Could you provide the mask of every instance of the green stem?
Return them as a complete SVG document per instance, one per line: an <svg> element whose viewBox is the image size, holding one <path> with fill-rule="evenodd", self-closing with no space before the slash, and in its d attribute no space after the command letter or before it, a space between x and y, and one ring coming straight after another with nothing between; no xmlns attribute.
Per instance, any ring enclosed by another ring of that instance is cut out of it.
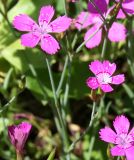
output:
<svg viewBox="0 0 134 160"><path fill-rule="evenodd" d="M75 45L79 36L78 37L78 32L79 34L82 29L83 24L84 24L87 19L89 13L87 12L83 19L82 23L81 21L81 26L77 33L75 35L72 43L72 47L73 49Z"/></svg>
<svg viewBox="0 0 134 160"><path fill-rule="evenodd" d="M120 160L120 157L117 157L117 160Z"/></svg>
<svg viewBox="0 0 134 160"><path fill-rule="evenodd" d="M82 0L80 0L76 3L78 3L79 11L79 13L83 11L83 9L82 2L83 4Z"/></svg>
<svg viewBox="0 0 134 160"><path fill-rule="evenodd" d="M11 103L14 102L15 98L16 100L16 96L13 96L9 102L3 106L1 110L0 109L0 113L1 113L7 109L8 107L8 105L9 107Z"/></svg>
<svg viewBox="0 0 134 160"><path fill-rule="evenodd" d="M15 159L19 160L23 160L24 159L22 153L21 153L18 151L16 151L16 156L17 158Z"/></svg>
<svg viewBox="0 0 134 160"><path fill-rule="evenodd" d="M64 98L63 105L66 106L67 104L68 97L69 91L69 83L67 81L65 88Z"/></svg>
<svg viewBox="0 0 134 160"><path fill-rule="evenodd" d="M8 108L16 99L23 91L22 89L18 94L12 97L8 102L9 103L7 103L1 108L0 109L0 114L2 114L5 110L9 109Z"/></svg>
<svg viewBox="0 0 134 160"><path fill-rule="evenodd" d="M93 122L95 118L95 114L96 102L93 102L93 106L92 110L91 117L89 124L85 131L82 133L80 137L73 142L69 148L68 152L71 152L74 148L77 143L82 139L83 139L83 138L89 131L93 124Z"/></svg>
<svg viewBox="0 0 134 160"><path fill-rule="evenodd" d="M88 160L92 159L91 158L92 151L94 146L95 140L95 135L92 135L90 142L89 150L88 153L88 157L89 159Z"/></svg>
<svg viewBox="0 0 134 160"><path fill-rule="evenodd" d="M65 15L67 15L66 2L67 1L63 0L63 4Z"/></svg>
<svg viewBox="0 0 134 160"><path fill-rule="evenodd" d="M65 76L65 71L66 73L67 66L69 59L69 58L70 57L66 56L65 62L62 74L60 80L56 93L57 97L59 97L60 91L62 87Z"/></svg>
<svg viewBox="0 0 134 160"><path fill-rule="evenodd" d="M94 33L90 35L88 39L79 45L76 50L76 53L78 53L82 48L93 36L97 34L97 32L101 29L103 25L101 25Z"/></svg>
<svg viewBox="0 0 134 160"><path fill-rule="evenodd" d="M66 34L67 49L68 50L67 55L68 53L65 63L63 73L61 76L60 82L58 87L57 91L58 95L57 93L58 97L59 95L58 96L60 89L62 86L65 75L66 67L67 69L68 62L71 58L71 53L70 55L69 47L71 50L71 47L69 43L67 35ZM61 120L61 125L63 129L63 141L65 141L64 145L65 147L65 153L69 146L69 144L67 132L66 130L64 121L62 115L58 115L62 117L60 118ZM63 0L64 11L66 16L67 16L67 13L66 0ZM69 153L65 155L66 160L70 160L70 154ZM56 93L53 89L53 91L55 95L56 97ZM64 112L65 114L65 111Z"/></svg>
<svg viewBox="0 0 134 160"><path fill-rule="evenodd" d="M7 13L7 1L6 0L2 0L2 2L4 9L5 13Z"/></svg>
<svg viewBox="0 0 134 160"><path fill-rule="evenodd" d="M71 74L71 62L69 59L68 64L68 77L65 88L65 91L63 105L66 106L67 106L68 99L69 91L70 82Z"/></svg>
<svg viewBox="0 0 134 160"><path fill-rule="evenodd" d="M8 18L7 12L5 13L4 14L0 8L0 12L3 17L3 19L4 17L10 29L15 37L17 37L17 36Z"/></svg>
<svg viewBox="0 0 134 160"><path fill-rule="evenodd" d="M58 101L56 93L55 86L53 78L52 73L50 66L49 61L47 58L47 57L45 58L49 74L51 84L53 93L54 95L54 100L55 104L53 108L52 106L53 114L54 112L54 117L56 125L57 128L59 133L61 136L62 137L65 148L65 150L67 149L69 144L67 135L65 126L62 119L61 113L60 113ZM28 61L28 57L26 57L26 59L28 62L29 67L33 76L37 79L41 89L42 89L43 93L46 94L46 93L43 88L42 86L43 86L39 79L38 78L37 72L36 71L33 65Z"/></svg>
<svg viewBox="0 0 134 160"><path fill-rule="evenodd" d="M48 59L47 56L45 58L48 70L50 80L52 89L54 96L55 107L56 107L59 115L60 115L60 113L58 105L58 101L56 93L55 86L52 73L51 70L50 64ZM61 122L61 117L60 120ZM60 117L61 116L59 116L59 117Z"/></svg>
<svg viewBox="0 0 134 160"><path fill-rule="evenodd" d="M108 26L106 23L107 30L106 31L106 35L104 39L102 50L101 57L102 61L104 59L107 47L108 39L108 32L110 28L114 22L118 14L119 10L118 8L117 12L113 17L113 19L112 17ZM123 3L122 2L122 0L120 0L120 3ZM121 6L121 4L120 5L119 9Z"/></svg>
<svg viewBox="0 0 134 160"><path fill-rule="evenodd" d="M49 74L49 76L51 84L52 90L54 95L54 99L55 105L54 106L57 113L54 114L57 114L61 127L62 131L62 135L60 136L63 138L63 142L65 149L64 147L65 151L66 151L69 145L69 144L66 128L64 122L62 118L60 108L59 110L59 105L56 93L55 86L52 73L50 66L49 59L48 61L47 57L45 57L46 62Z"/></svg>
<svg viewBox="0 0 134 160"><path fill-rule="evenodd" d="M130 58L128 57L127 61L130 68L131 73L134 78L134 65Z"/></svg>
<svg viewBox="0 0 134 160"><path fill-rule="evenodd" d="M128 53L130 54L127 54L128 58L127 60L131 71L132 76L134 77L134 67L133 52L133 46L134 48L133 41L133 33L132 29L133 31L133 26L132 21L133 23L132 19L133 21L133 17L129 17L128 26L128 28L129 32L127 41L128 43Z"/></svg>
<svg viewBox="0 0 134 160"><path fill-rule="evenodd" d="M102 61L103 60L105 56L107 45L108 41L107 36L107 32L106 34L106 38L105 36L102 49L101 56Z"/></svg>
<svg viewBox="0 0 134 160"><path fill-rule="evenodd" d="M41 90L42 90L43 94L46 95L46 91L45 91L42 83L38 77L36 70L33 65L34 64L31 64L27 56L25 54L25 58L29 67L30 70L34 78L38 80L37 81ZM56 112L54 107L52 107L52 110L54 115L54 119L57 129L59 133L63 133L61 131L61 126L60 126L57 114L54 113ZM45 97L44 98L45 100Z"/></svg>

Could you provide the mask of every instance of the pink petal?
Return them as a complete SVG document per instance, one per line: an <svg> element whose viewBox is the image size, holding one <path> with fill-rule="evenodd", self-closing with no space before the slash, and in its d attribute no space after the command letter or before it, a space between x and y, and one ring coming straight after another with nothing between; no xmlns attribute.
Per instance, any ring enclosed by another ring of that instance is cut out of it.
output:
<svg viewBox="0 0 134 160"><path fill-rule="evenodd" d="M103 71L109 73L111 75L115 72L116 68L116 64L115 63L111 63L107 60L106 60L104 61L103 62Z"/></svg>
<svg viewBox="0 0 134 160"><path fill-rule="evenodd" d="M40 37L37 35L30 33L26 33L28 34L23 34L21 37L21 44L24 46L33 48L34 47L39 43Z"/></svg>
<svg viewBox="0 0 134 160"><path fill-rule="evenodd" d="M78 0L72 0L70 1L74 3L80 1Z"/></svg>
<svg viewBox="0 0 134 160"><path fill-rule="evenodd" d="M123 4L126 3L132 2L134 0L123 0ZM120 0L115 0L116 2L120 2Z"/></svg>
<svg viewBox="0 0 134 160"><path fill-rule="evenodd" d="M117 133L117 134L124 133L128 133L129 127L130 127L130 123L128 119L123 115L119 116L117 116L114 121L113 124L114 127Z"/></svg>
<svg viewBox="0 0 134 160"><path fill-rule="evenodd" d="M49 6L46 6L42 7L40 11L39 18L38 20L40 25L43 25L44 21L47 25L49 23L54 15L54 10L53 6L47 5Z"/></svg>
<svg viewBox="0 0 134 160"><path fill-rule="evenodd" d="M99 29L100 25L95 25L89 29L86 33L84 39L84 41L88 41L86 42L86 47L91 49L92 48L96 47L97 46L101 43L102 31L102 29L100 29L95 35L94 33ZM89 40L88 40L90 36L91 37L92 36L93 37Z"/></svg>
<svg viewBox="0 0 134 160"><path fill-rule="evenodd" d="M131 147L125 150L126 155L127 159L128 160L134 160L134 146Z"/></svg>
<svg viewBox="0 0 134 160"><path fill-rule="evenodd" d="M30 131L32 126L31 125L31 124L27 122L23 122L17 126L22 129L20 130L24 133L28 133L28 135Z"/></svg>
<svg viewBox="0 0 134 160"><path fill-rule="evenodd" d="M80 30L81 29L85 28L92 24L93 24L92 20L94 16L92 15L94 14L90 14L87 12L81 12L78 16L75 23L76 28Z"/></svg>
<svg viewBox="0 0 134 160"><path fill-rule="evenodd" d="M113 88L108 84L101 84L100 87L103 91L104 92L109 92L113 91Z"/></svg>
<svg viewBox="0 0 134 160"><path fill-rule="evenodd" d="M124 0L123 2L124 4L127 3L133 2L133 0Z"/></svg>
<svg viewBox="0 0 134 160"><path fill-rule="evenodd" d="M118 15L117 14L117 19L122 19L126 18L126 16L122 10L123 9L120 9Z"/></svg>
<svg viewBox="0 0 134 160"><path fill-rule="evenodd" d="M20 151L21 152L22 152L27 139L31 129L32 125L27 122L22 122L22 123L16 126L16 125L9 126L8 129L8 134L12 144L15 146L16 150Z"/></svg>
<svg viewBox="0 0 134 160"><path fill-rule="evenodd" d="M55 54L60 48L59 44L51 35L47 34L45 34L43 38L41 40L41 45L42 51L43 49L46 53L51 54Z"/></svg>
<svg viewBox="0 0 134 160"><path fill-rule="evenodd" d="M112 148L111 151L112 156L125 156L125 152L124 149L119 147L120 146L116 146Z"/></svg>
<svg viewBox="0 0 134 160"><path fill-rule="evenodd" d="M33 29L38 27L39 26L35 23L37 22L33 22L35 21L33 20L28 16L24 14L20 14L20 15L14 17L13 24L14 28L15 28L20 31L32 31Z"/></svg>
<svg viewBox="0 0 134 160"><path fill-rule="evenodd" d="M118 84L116 85L123 83L125 80L124 74L120 74L120 75L113 76L112 79L112 84Z"/></svg>
<svg viewBox="0 0 134 160"><path fill-rule="evenodd" d="M121 4L132 2L134 0L123 0L123 3ZM120 2L120 0L115 0L116 2Z"/></svg>
<svg viewBox="0 0 134 160"><path fill-rule="evenodd" d="M15 146L16 141L15 138L14 134L15 126L16 125L11 125L13 126L8 126L8 135L12 144Z"/></svg>
<svg viewBox="0 0 134 160"><path fill-rule="evenodd" d="M122 10L123 9L120 9L117 15L116 19L122 19L126 18L126 16ZM111 12L112 11L116 8L116 5L111 5L113 6L109 8L106 14L106 18Z"/></svg>
<svg viewBox="0 0 134 160"><path fill-rule="evenodd" d="M130 9L124 8L124 10L127 14L132 15L134 14L134 11Z"/></svg>
<svg viewBox="0 0 134 160"><path fill-rule="evenodd" d="M97 80L95 77L89 77L86 82L88 87L89 87L93 89L95 89L99 87Z"/></svg>
<svg viewBox="0 0 134 160"><path fill-rule="evenodd" d="M58 33L63 32L68 29L71 23L71 18L69 18L66 16L62 16L60 17L59 17L50 23L49 26L53 27L52 28L52 32L54 32Z"/></svg>
<svg viewBox="0 0 134 160"><path fill-rule="evenodd" d="M94 4L98 7L102 14L105 13L106 13L107 9L107 6L109 2L109 0L94 0ZM93 6L91 2L89 2L88 5L88 11L92 13L96 13L95 14L97 13L98 15L98 12L94 6Z"/></svg>
<svg viewBox="0 0 134 160"><path fill-rule="evenodd" d="M103 139L103 141L111 143L115 143L116 135L116 134L111 128L107 127L104 128L99 131L99 134L102 141Z"/></svg>
<svg viewBox="0 0 134 160"><path fill-rule="evenodd" d="M116 22L115 21L109 30L108 34L108 38L113 42L117 42L125 40L126 36L126 33L127 31L124 25Z"/></svg>
<svg viewBox="0 0 134 160"><path fill-rule="evenodd" d="M16 148L19 150L23 150L25 144L29 134L32 126L30 126L32 125L27 122L23 122L17 126L16 127L14 131L15 135L14 134L16 141Z"/></svg>
<svg viewBox="0 0 134 160"><path fill-rule="evenodd" d="M98 60L96 60L90 63L92 64L89 65L89 69L96 75L101 72L103 72L103 67L102 63Z"/></svg>
<svg viewBox="0 0 134 160"><path fill-rule="evenodd" d="M122 4L123 8L126 12L127 13L131 15L132 14L134 14L134 1L132 1L128 3L124 3Z"/></svg>

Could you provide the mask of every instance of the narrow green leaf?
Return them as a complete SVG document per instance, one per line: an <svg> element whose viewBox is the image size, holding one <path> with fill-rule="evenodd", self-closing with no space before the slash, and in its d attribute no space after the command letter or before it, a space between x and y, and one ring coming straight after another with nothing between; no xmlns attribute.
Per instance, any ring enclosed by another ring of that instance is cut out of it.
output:
<svg viewBox="0 0 134 160"><path fill-rule="evenodd" d="M47 160L54 160L55 152L57 150L53 149L49 156Z"/></svg>
<svg viewBox="0 0 134 160"><path fill-rule="evenodd" d="M7 89L9 85L11 76L13 72L13 68L10 68L7 74L3 84L3 89L7 90Z"/></svg>
<svg viewBox="0 0 134 160"><path fill-rule="evenodd" d="M123 84L123 87L130 98L134 98L134 93L133 92L127 84Z"/></svg>

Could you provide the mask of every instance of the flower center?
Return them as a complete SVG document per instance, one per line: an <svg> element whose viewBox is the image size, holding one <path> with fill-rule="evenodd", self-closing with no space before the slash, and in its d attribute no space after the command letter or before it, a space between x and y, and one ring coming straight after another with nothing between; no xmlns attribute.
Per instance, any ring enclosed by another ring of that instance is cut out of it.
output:
<svg viewBox="0 0 134 160"><path fill-rule="evenodd" d="M112 79L112 78L109 73L100 73L97 75L97 79L100 85L101 84L106 84L111 83Z"/></svg>
<svg viewBox="0 0 134 160"><path fill-rule="evenodd" d="M37 25L35 26L33 26L32 30L33 34L40 36L40 37L45 36L43 35L51 32L52 32L52 27L47 23L45 22L40 25L38 27Z"/></svg>
<svg viewBox="0 0 134 160"><path fill-rule="evenodd" d="M117 144L121 147L125 149L126 148L128 148L132 146L134 141L131 135L128 135L124 133L123 133L119 135L118 135L116 139L116 144Z"/></svg>

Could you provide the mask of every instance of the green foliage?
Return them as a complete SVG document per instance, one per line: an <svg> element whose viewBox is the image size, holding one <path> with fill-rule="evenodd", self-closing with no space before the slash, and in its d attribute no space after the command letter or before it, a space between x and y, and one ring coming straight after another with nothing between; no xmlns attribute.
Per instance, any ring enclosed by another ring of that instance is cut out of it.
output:
<svg viewBox="0 0 134 160"><path fill-rule="evenodd" d="M15 159L15 151L7 138L7 125L14 124L27 120L34 126L30 134L29 141L26 146L24 153L25 160L32 160L45 159L50 160L59 159L63 159L68 156L67 149L62 146L65 143L63 135L65 136L62 129L64 124L67 129L67 137L69 140L69 144L74 141L80 136L82 131L87 127L89 122L92 108L91 90L86 85L86 79L90 76L92 76L88 66L90 62L96 59L100 59L103 43L94 49L88 50L84 45L77 54L76 52L77 48L82 44L85 31L78 32L72 24L69 31L63 34L55 35L61 46L61 50L55 55L47 57L50 63L56 91L58 87L62 79L62 83L58 96L56 94L57 102L56 104L54 100L55 96L52 90L50 79L45 59L46 58L45 53L41 51L40 46L33 48L28 48L21 45L20 39L21 33L14 29L12 25L12 22L15 16L22 13L31 16L34 20L38 22L38 17L40 9L43 5L54 5L55 9L55 17L65 14L64 0L60 0L56 1L52 0L0 0L0 10L7 16L3 17L0 13L0 107L0 133L1 137L0 144L0 159L9 160ZM110 125L115 116L121 114L126 114L133 122L134 116L134 71L133 48L134 37L130 31L130 23L132 28L134 23L132 16L128 19L120 21L128 27L128 36L126 41L118 43L112 43L108 41L104 58L117 63L117 72L126 74L126 82L121 86L115 86L114 93L106 94L96 102L97 106L95 111L97 118L84 138L75 145L74 150L70 153L71 160L88 160L91 155L91 160L107 160L110 156L109 146L98 139L98 130L106 125ZM80 11L87 8L87 2L81 0L77 3L66 2L67 12L69 16L75 18ZM66 56L70 57L69 58L63 79L62 78L63 70ZM57 116L60 113L63 123L57 123ZM91 144L93 144L93 149L90 155L89 153ZM17 115L15 114L22 114L20 119L16 119ZM102 96L100 91L99 95L98 95L96 91L97 96ZM60 109L59 113L55 109ZM6 7L2 4L6 3ZM102 40L105 36L104 33Z"/></svg>

